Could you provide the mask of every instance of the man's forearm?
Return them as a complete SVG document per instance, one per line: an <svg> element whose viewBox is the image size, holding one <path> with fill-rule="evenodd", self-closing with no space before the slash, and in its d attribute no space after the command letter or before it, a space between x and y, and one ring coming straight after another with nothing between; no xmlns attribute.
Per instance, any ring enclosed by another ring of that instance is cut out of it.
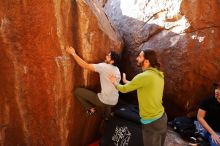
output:
<svg viewBox="0 0 220 146"><path fill-rule="evenodd" d="M116 89L121 92L124 93L126 93L132 91L128 89L126 85L122 85L118 83L119 84L115 83L114 84Z"/></svg>
<svg viewBox="0 0 220 146"><path fill-rule="evenodd" d="M211 133L211 135L215 133L215 132L208 124L205 120L204 118L199 118L198 120L201 124L209 133L210 135Z"/></svg>
<svg viewBox="0 0 220 146"><path fill-rule="evenodd" d="M71 54L77 63L79 65L83 68L86 68L87 64L84 60L79 57L76 53L72 53L74 54Z"/></svg>

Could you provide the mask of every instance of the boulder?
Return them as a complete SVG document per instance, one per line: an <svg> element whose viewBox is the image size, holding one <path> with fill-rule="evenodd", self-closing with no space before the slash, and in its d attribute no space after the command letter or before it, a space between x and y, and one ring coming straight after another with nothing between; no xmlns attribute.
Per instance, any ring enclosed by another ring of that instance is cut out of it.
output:
<svg viewBox="0 0 220 146"><path fill-rule="evenodd" d="M148 49L150 48L155 50L161 63L161 70L164 71L165 77L165 81L164 102L166 110L171 118L176 116L185 115L195 116L197 110L198 104L202 98L209 95L214 92L212 86L213 81L220 79L219 76L220 70L219 66L220 62L220 28L220 19L218 12L220 5L218 0L212 0L204 2L197 0L192 1L186 0L150 0L152 1L146 0L108 0L104 7L107 14L115 27L119 30L120 34L124 40L125 44L122 63L122 71L128 74L128 79L132 79L140 71L136 66L136 62L135 58L141 49ZM132 97L136 103L136 97Z"/></svg>
<svg viewBox="0 0 220 146"><path fill-rule="evenodd" d="M52 146L56 145L63 146L69 145L82 146L88 143L97 135L101 118L100 114L93 117L86 116L83 108L74 97L73 91L75 87L84 86L98 91L99 81L96 75L82 70L66 52L65 47L70 45L74 47L79 55L87 61L96 63L102 61L109 50L113 48L120 52L123 45L122 39L120 37L110 24L101 6L95 1L67 1L61 0L57 1L39 0L33 1L0 1L0 100L0 145L11 146L19 145L38 146Z"/></svg>

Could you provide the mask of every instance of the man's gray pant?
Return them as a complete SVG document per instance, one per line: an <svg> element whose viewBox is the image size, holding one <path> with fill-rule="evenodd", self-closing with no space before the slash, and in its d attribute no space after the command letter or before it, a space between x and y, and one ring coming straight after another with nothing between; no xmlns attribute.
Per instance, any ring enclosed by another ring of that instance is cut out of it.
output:
<svg viewBox="0 0 220 146"><path fill-rule="evenodd" d="M167 116L165 112L164 113L161 118L160 118L153 122L148 124L143 124L142 126L142 130L143 136L144 146L163 146L165 141L167 130Z"/></svg>
<svg viewBox="0 0 220 146"><path fill-rule="evenodd" d="M96 106L100 107L104 110L103 112L105 113L103 113L105 117L108 117L111 111L111 105L107 105L101 102L98 97L97 95L98 94L94 92L85 88L76 88L75 91L75 95L80 102L84 107L87 110Z"/></svg>

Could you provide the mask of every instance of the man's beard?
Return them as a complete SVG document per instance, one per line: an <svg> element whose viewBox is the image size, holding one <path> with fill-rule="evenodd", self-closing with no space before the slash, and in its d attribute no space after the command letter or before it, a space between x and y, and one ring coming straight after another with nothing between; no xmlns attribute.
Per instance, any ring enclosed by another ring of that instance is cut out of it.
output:
<svg viewBox="0 0 220 146"><path fill-rule="evenodd" d="M144 60L141 62L137 62L137 66L140 67L142 67L144 64Z"/></svg>
<svg viewBox="0 0 220 146"><path fill-rule="evenodd" d="M215 93L215 97L220 99L220 94L219 93Z"/></svg>
<svg viewBox="0 0 220 146"><path fill-rule="evenodd" d="M105 60L104 62L107 64L110 64L109 61Z"/></svg>

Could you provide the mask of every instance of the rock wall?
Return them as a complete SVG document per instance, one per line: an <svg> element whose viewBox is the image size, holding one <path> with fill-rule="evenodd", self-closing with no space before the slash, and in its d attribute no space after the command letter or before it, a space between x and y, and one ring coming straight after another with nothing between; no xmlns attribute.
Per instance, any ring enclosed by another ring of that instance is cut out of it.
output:
<svg viewBox="0 0 220 146"><path fill-rule="evenodd" d="M67 145L84 146L97 136L101 122L100 113L93 117L87 117L84 110L73 94L75 87L87 87L99 92L99 82L97 74L81 69L65 51L65 46L71 45L75 48L77 53L89 63L97 63L103 60L105 56L111 49L120 52L123 45L123 38L125 45L121 69L128 74L128 80L140 71L136 66L135 57L141 48L152 48L157 51L165 76L165 84L164 101L169 117L185 114L190 114L196 111L196 106L203 97L213 92L211 85L214 80L219 80L220 48L220 19L218 12L220 5L219 0L211 0L202 2L198 0L191 1L187 0L102 0L78 0L74 1L66 0L51 1L47 0L36 0L32 1L0 1L0 115L0 145L45 146L57 145L62 146ZM103 5L107 16L106 16L102 7Z"/></svg>
<svg viewBox="0 0 220 146"><path fill-rule="evenodd" d="M121 50L123 43L117 32L112 28L107 19L101 6L95 1L85 1L55 0L51 1L47 0L36 0L34 1L0 1L0 100L0 145L9 146L21 145L24 146L62 146L66 145L83 146L92 140L97 134L100 122L100 115L91 118L86 116L82 107L73 95L74 88L80 86L87 86L97 90L99 83L97 75L85 72L75 64L73 60L65 51L65 46L71 45L75 47L80 56L90 62L98 62L102 60L107 52L113 47L117 52Z"/></svg>
<svg viewBox="0 0 220 146"><path fill-rule="evenodd" d="M161 68L165 74L165 84L164 101L169 117L172 117L185 114L194 115L197 109L198 102L204 97L213 93L212 82L219 79L220 71L219 67L220 61L219 54L220 56L220 18L218 14L220 3L218 0L202 1L197 0L192 1L188 0L120 0L108 0L104 7L107 14L112 21L113 25L118 29L125 42L125 49L123 53L123 61L122 70L128 74L128 78L131 79L140 71L136 66L135 58L140 49L146 48L151 48L157 51L161 64Z"/></svg>

